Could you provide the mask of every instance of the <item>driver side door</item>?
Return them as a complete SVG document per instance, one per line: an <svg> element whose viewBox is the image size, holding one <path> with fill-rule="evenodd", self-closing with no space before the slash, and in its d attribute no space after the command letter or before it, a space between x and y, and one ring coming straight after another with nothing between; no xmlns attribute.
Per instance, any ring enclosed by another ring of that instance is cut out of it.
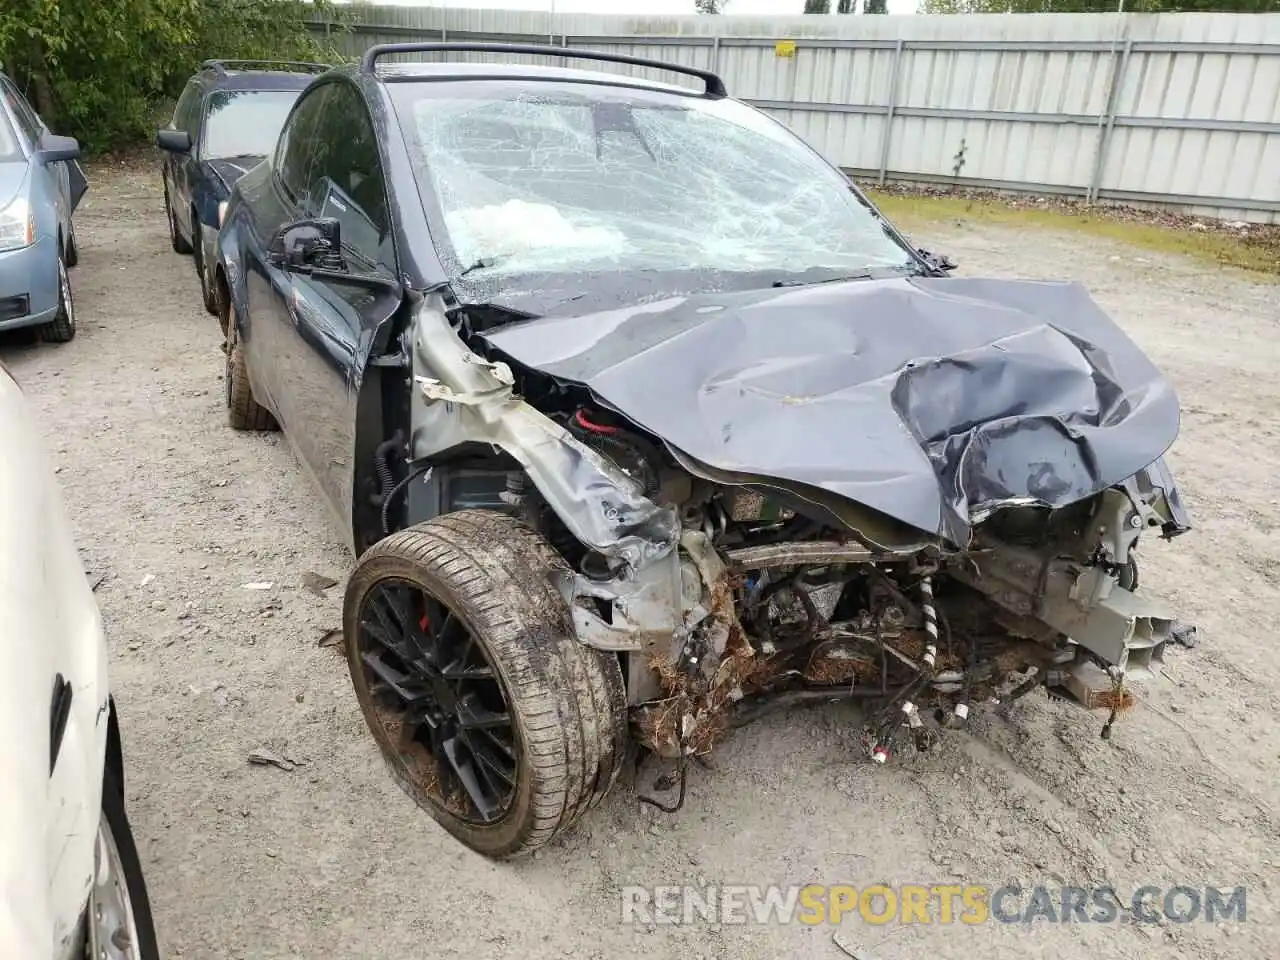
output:
<svg viewBox="0 0 1280 960"><path fill-rule="evenodd" d="M350 525L356 409L365 367L377 328L399 307L401 296L381 158L374 124L360 91L348 81L330 81L313 146L305 151L310 160L307 186L297 189L290 222L279 237L273 275L272 354L280 391L281 414L290 438L344 525ZM311 243L322 230L328 232L330 246L326 255L304 254L295 244L305 234Z"/></svg>
<svg viewBox="0 0 1280 960"><path fill-rule="evenodd" d="M300 98L283 127L272 163L271 182L254 202L254 242L245 263L247 310L242 320L240 334L254 390L286 431L293 431L295 405L289 397L296 378L282 368L277 356L282 337L281 325L289 322L288 302L292 295L292 278L276 256L279 238L288 224L305 216L309 206L309 193L324 151L320 135L331 84L318 84Z"/></svg>

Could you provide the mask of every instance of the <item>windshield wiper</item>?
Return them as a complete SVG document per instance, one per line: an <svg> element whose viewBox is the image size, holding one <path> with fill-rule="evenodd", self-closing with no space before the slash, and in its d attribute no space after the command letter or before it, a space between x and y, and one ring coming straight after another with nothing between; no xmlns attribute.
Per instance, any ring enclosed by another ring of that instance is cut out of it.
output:
<svg viewBox="0 0 1280 960"><path fill-rule="evenodd" d="M912 275L921 275L918 265L913 263L897 265L877 265L850 274L812 279L789 278L777 280L772 283L772 287L795 287L851 281L882 279ZM809 274L817 272L824 268L812 268L808 270L798 272Z"/></svg>
<svg viewBox="0 0 1280 960"><path fill-rule="evenodd" d="M873 273L869 271L859 273L813 280L789 279L776 280L770 285L775 288L788 287L796 287L849 281L875 279Z"/></svg>
<svg viewBox="0 0 1280 960"><path fill-rule="evenodd" d="M450 318L458 318L461 326L467 335L480 334L513 324L539 319L540 315L521 310L495 302L489 301L460 304L450 310Z"/></svg>
<svg viewBox="0 0 1280 960"><path fill-rule="evenodd" d="M462 277L479 270L492 268L502 261L508 258L509 254L497 254L493 255L479 257L471 264L460 271L459 276Z"/></svg>

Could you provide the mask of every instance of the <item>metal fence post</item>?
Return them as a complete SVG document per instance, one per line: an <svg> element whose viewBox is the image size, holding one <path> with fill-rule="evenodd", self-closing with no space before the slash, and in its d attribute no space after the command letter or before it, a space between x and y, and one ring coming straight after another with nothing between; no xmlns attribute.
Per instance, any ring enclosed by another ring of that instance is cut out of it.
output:
<svg viewBox="0 0 1280 960"><path fill-rule="evenodd" d="M1118 60L1113 52L1113 67L1105 117L1100 117L1098 141L1094 168L1086 198L1089 205L1097 202L1105 166L1108 146L1115 123L1119 92L1122 87L1132 49L1132 38L1126 37L1123 51Z"/></svg>
<svg viewBox="0 0 1280 960"><path fill-rule="evenodd" d="M1129 15L1081 15L1080 25L1092 24L1086 38L1059 38L1048 17L1040 19L1045 28L1021 39L972 39L959 18L929 18L931 39L799 37L786 63L764 52L778 49L779 38L753 21L733 18L713 24L713 34L609 33L629 29L669 30L668 20L616 18L571 39L553 19L534 29L509 17L445 31L437 15L405 14L405 8L370 5L350 24L316 15L307 28L348 53L359 53L380 39L510 39L516 32L530 42L558 42L568 47L663 45L679 53L689 46L710 47L709 64L746 101L766 111L804 113L807 118L831 118L843 126L868 125L868 117L881 117L884 126L880 145L860 144L857 156L832 157L867 183L885 185L891 172L894 125L900 116L933 138L948 119L1000 124L1021 131L1057 128L1067 134L1063 147L1081 155L1076 167L1060 178L1039 157L1031 169L1022 170L1021 157L991 157L982 177L966 178L1002 191L1070 196L1098 204L1105 189L1110 200L1254 211L1280 223L1280 196L1246 187L1267 159L1236 151L1225 185L1210 171L1183 192L1154 189L1168 171L1171 157L1153 155L1149 182L1109 179L1109 155L1116 137L1156 137L1163 131L1198 131L1226 145L1235 134L1280 139L1280 119L1237 119L1228 102L1190 117L1171 104L1133 116L1145 84L1143 56L1171 56L1175 71L1191 70L1194 58L1206 57L1232 71L1235 65L1280 62L1280 44L1258 37L1229 41L1202 39L1154 39L1131 29ZM1055 55L1086 55L1092 59L1092 83L1082 104L1074 96L1058 108L1019 110L1004 101L997 84L985 78L979 53L1043 55L1036 70L1048 83L1064 75L1065 63ZM799 102L797 60L812 50L859 56L871 50L878 83L884 58L892 61L886 102L851 102L835 79L825 93L815 90L810 100ZM915 77L923 78L930 65L918 53L932 51L958 52L957 82L981 82L986 101L963 107L934 107L913 101ZM1233 76L1232 97L1275 98L1270 72ZM953 180L941 170L927 173L901 169L894 178L938 183ZM760 96L762 68L779 83L771 98ZM1098 82L1104 86L1096 113L1091 107ZM1095 156L1085 160L1092 127ZM1128 70L1135 70L1134 91L1128 91ZM1222 22L1236 14L1211 14ZM735 48L749 54L740 58L731 54Z"/></svg>
<svg viewBox="0 0 1280 960"><path fill-rule="evenodd" d="M895 45L892 62L887 111L885 115L885 125L882 138L880 163L878 173L878 185L883 186L886 180L893 124L895 114L900 66L904 44L902 38L898 38Z"/></svg>

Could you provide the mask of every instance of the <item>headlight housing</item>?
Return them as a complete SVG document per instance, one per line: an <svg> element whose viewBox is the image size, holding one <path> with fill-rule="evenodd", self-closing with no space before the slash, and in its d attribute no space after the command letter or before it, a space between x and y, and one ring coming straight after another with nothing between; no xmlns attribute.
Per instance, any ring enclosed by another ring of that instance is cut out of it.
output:
<svg viewBox="0 0 1280 960"><path fill-rule="evenodd" d="M35 230L34 211L25 197L18 197L0 212L0 251L8 251L28 246L35 241Z"/></svg>

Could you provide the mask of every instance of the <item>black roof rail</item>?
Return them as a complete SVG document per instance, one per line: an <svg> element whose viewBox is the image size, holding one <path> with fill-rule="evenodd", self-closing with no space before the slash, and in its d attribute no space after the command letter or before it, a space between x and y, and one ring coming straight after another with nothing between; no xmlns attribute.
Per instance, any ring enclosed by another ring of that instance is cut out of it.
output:
<svg viewBox="0 0 1280 960"><path fill-rule="evenodd" d="M324 72L330 69L330 65L300 61L242 59L207 59L201 64L202 69L212 69L220 73L224 73L231 69L242 69L248 67L264 67L269 70L287 68L302 68L283 72Z"/></svg>
<svg viewBox="0 0 1280 960"><path fill-rule="evenodd" d="M407 42L374 45L363 54L360 63L360 72L373 74L378 58L390 55L412 53L443 53L466 52L497 54L516 54L580 59L639 66L669 71L694 77L704 82L706 96L725 97L727 93L723 80L713 72L680 64L591 50L546 45L472 42Z"/></svg>

